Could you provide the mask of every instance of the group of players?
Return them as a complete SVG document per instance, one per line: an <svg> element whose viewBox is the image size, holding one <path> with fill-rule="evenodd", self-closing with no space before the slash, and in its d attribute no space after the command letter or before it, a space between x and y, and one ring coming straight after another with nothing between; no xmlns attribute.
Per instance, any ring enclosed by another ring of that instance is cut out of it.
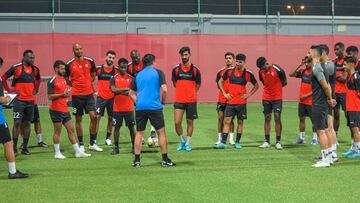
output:
<svg viewBox="0 0 360 203"><path fill-rule="evenodd" d="M305 143L305 118L310 116L313 126L313 136L311 144L316 145L319 137L321 152L320 160L312 167L328 167L338 161L337 148L337 140L341 107L345 113L350 130L352 142L350 150L344 153L344 157L353 158L360 158L360 136L359 132L360 122L360 83L358 49L355 45L346 48L342 42L335 44L334 49L336 57L335 61L329 60L329 47L324 44L311 46L307 55L296 69L289 74L290 77L301 78L298 110L300 135L295 144ZM246 57L243 53L235 55L229 51L225 56L226 67L219 70L216 77L219 92L217 108L218 114L218 139L213 148L220 149L226 148L227 137L230 133L229 143L237 149L241 148L240 141L243 130L243 122L247 117L246 105L247 99L255 93L259 87L258 83L251 71L246 68ZM264 56L257 59L256 65L259 69L259 78L264 87L262 99L265 121L264 125L265 141L259 148L270 148L270 124L272 113L274 114L276 139L275 148L279 150L284 149L280 143L282 127L281 119L282 105L282 88L287 85L286 73L277 65L268 63ZM234 125L233 121L236 116L238 122L235 141L234 138ZM249 81L253 87L248 93L245 87ZM235 67L233 65L235 59Z"/></svg>
<svg viewBox="0 0 360 203"><path fill-rule="evenodd" d="M53 140L56 159L66 159L60 150L60 134L64 124L77 158L91 157L84 149L82 118L85 111L90 117L89 133L90 137L89 150L104 151L97 144L97 136L100 120L106 110L108 115L107 130L105 145L112 145L111 139L112 129L114 125L114 147L111 155L120 154L119 141L120 129L124 121L129 130L132 144L132 151L135 156L133 166L140 167L141 144L148 119L152 123L150 136L155 137L158 133L160 146L163 156L161 166L172 166L176 165L167 157L166 136L162 111L167 93L165 77L162 71L156 69L155 56L147 53L141 61L138 50L132 50L129 57L133 60L129 63L125 58L120 58L115 66L116 53L111 50L107 51L104 65L96 66L94 60L83 55L82 45L75 43L73 49L74 57L66 63L60 60L55 61L53 67L56 74L47 83L48 97L51 102L49 113L54 126ZM350 158L360 157L360 137L359 133L360 119L360 88L358 51L357 47L351 46L346 49L346 57L344 53L345 48L343 43L337 43L334 49L337 57L333 62L328 58L329 48L325 45L313 45L300 65L288 76L301 78L301 85L299 99L300 136L295 143L305 143L305 118L310 117L313 124L313 135L312 144L317 144L319 138L322 158L313 167L328 167L339 159L336 152L337 141L336 137L339 126L339 115L340 105L346 113L347 121L352 137L352 148L343 155ZM35 96L38 92L41 81L40 69L34 65L35 55L31 50L24 50L22 62L13 66L1 77L0 102L5 104L11 99L3 94L3 87L8 92L17 94L14 104L14 124L11 137L2 110L0 114L1 142L5 144L5 152L9 165L9 178L21 178L29 176L15 169L15 159L19 133L24 137L21 147L21 154L30 155L27 147L30 134L30 122L34 120ZM219 92L217 108L218 116L218 140L213 147L217 149L226 149L227 138L230 133L229 143L237 149L241 148L240 142L243 130L243 122L247 117L247 101L260 87L254 75L246 66L246 55L227 52L225 56L225 67L219 70L216 77ZM182 61L172 69L172 81L176 90L174 108L175 129L180 141L177 150L192 151L190 143L193 132L194 121L197 117L197 92L201 85L201 70L190 62L190 47L182 47L179 52ZM283 89L287 84L286 72L277 65L268 63L264 57L259 57L256 62L259 72L259 79L263 85L263 104L265 141L259 148L271 148L270 140L271 118L274 113L276 139L275 148L279 150L283 149L281 142L282 125L281 120ZM68 99L71 95L75 120L76 138L68 107ZM187 129L185 138L182 126L183 115L186 111ZM48 146L42 141L41 130L38 134L38 146ZM234 135L234 118L237 118L236 139ZM249 92L246 87L249 81L253 87ZM97 76L97 92L93 85ZM7 85L9 78L13 79L11 86ZM35 123L39 123L39 119L35 119Z"/></svg>

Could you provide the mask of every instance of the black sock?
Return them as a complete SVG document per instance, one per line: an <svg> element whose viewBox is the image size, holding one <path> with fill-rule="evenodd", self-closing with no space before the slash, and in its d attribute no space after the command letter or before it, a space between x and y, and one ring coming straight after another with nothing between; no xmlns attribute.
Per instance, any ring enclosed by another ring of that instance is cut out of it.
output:
<svg viewBox="0 0 360 203"><path fill-rule="evenodd" d="M162 155L162 159L163 161L167 161L168 159L167 153L163 154Z"/></svg>
<svg viewBox="0 0 360 203"><path fill-rule="evenodd" d="M96 142L97 137L97 133L93 134L90 134L90 145L94 145Z"/></svg>
<svg viewBox="0 0 360 203"><path fill-rule="evenodd" d="M135 160L133 161L137 162L140 162L140 154L135 154Z"/></svg>
<svg viewBox="0 0 360 203"><path fill-rule="evenodd" d="M228 133L222 133L221 138L222 136L221 142L224 144L226 144L227 139L228 135Z"/></svg>
<svg viewBox="0 0 360 203"><path fill-rule="evenodd" d="M242 133L237 133L236 140L237 143L240 143L240 138L241 140Z"/></svg>
<svg viewBox="0 0 360 203"><path fill-rule="evenodd" d="M111 132L107 132L106 137L106 139L110 139L111 135Z"/></svg>
<svg viewBox="0 0 360 203"><path fill-rule="evenodd" d="M270 136L271 135L267 134L265 136L265 141L268 143L270 143Z"/></svg>
<svg viewBox="0 0 360 203"><path fill-rule="evenodd" d="M22 150L23 149L27 149L27 147L29 139L27 138L23 138Z"/></svg>
<svg viewBox="0 0 360 203"><path fill-rule="evenodd" d="M13 138L13 146L15 150L17 147L18 138Z"/></svg>
<svg viewBox="0 0 360 203"><path fill-rule="evenodd" d="M276 136L276 143L280 143L281 139L281 136Z"/></svg>
<svg viewBox="0 0 360 203"><path fill-rule="evenodd" d="M119 142L114 142L115 147L118 148L119 146Z"/></svg>
<svg viewBox="0 0 360 203"><path fill-rule="evenodd" d="M80 146L83 145L84 145L83 140L83 136L78 136L78 141Z"/></svg>

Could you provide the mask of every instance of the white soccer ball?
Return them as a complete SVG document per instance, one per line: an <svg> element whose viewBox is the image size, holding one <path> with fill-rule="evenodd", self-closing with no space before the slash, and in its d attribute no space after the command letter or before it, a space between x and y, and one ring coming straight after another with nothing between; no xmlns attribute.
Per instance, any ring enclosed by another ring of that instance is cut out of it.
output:
<svg viewBox="0 0 360 203"><path fill-rule="evenodd" d="M159 146L158 142L158 138L153 138L149 137L147 140L147 145L152 148L154 147L158 147Z"/></svg>

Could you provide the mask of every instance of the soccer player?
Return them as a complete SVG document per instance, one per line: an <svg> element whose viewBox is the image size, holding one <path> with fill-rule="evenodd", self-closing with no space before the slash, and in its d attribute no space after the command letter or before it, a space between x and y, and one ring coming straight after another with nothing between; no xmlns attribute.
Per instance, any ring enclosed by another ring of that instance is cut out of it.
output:
<svg viewBox="0 0 360 203"><path fill-rule="evenodd" d="M132 61L128 64L127 73L133 77L134 79L138 73L143 70L144 67L140 57L140 54L138 50L134 49L130 51L130 57ZM151 125L150 136L152 138L156 138L156 131L154 127L152 126ZM143 145L144 143L144 138L142 141Z"/></svg>
<svg viewBox="0 0 360 203"><path fill-rule="evenodd" d="M311 80L312 74L312 68L313 66L311 57L306 56L302 61L298 68L288 75L291 77L301 78L301 86L300 86L298 111L299 121L299 129L300 133L299 137L296 141L295 144L300 144L305 143L306 133L305 135L306 121L305 123L306 117L312 118L312 84ZM313 137L311 141L311 145L316 145L318 143L317 139L317 135L315 131L313 129ZM302 65L305 65L305 69L299 69L304 66Z"/></svg>
<svg viewBox="0 0 360 203"><path fill-rule="evenodd" d="M176 164L168 158L167 151L167 145L165 127L164 118L162 109L167 95L167 87L164 73L160 70L156 69L155 56L151 54L146 54L143 58L144 69L137 76L133 81L130 87L129 95L136 105L136 126L137 130L135 138L135 146L134 150L135 158L133 164L134 167L140 167L141 141L144 135L144 131L148 120L156 130L159 138L159 143L162 155L161 166L166 167L174 166ZM161 94L161 100L159 99Z"/></svg>
<svg viewBox="0 0 360 203"><path fill-rule="evenodd" d="M107 111L108 118L107 127L107 132L105 142L106 145L111 145L112 121L113 110L114 94L111 90L110 85L110 80L118 71L117 67L113 65L116 55L116 54L113 50L109 50L106 54L105 64L97 67L96 74L98 78L98 94L96 102L97 123L97 127L96 131L97 133L99 129L100 119L104 116L105 108Z"/></svg>
<svg viewBox="0 0 360 203"><path fill-rule="evenodd" d="M9 96L5 96L4 93L3 83L0 83L0 141L4 146L4 150L5 158L8 163L8 172L9 170L8 178L11 179L22 178L26 178L30 175L29 174L23 173L16 169L15 161L15 157L13 148L13 144L8 126L5 120L5 116L2 109L2 104L5 104L10 102L11 100ZM4 61L0 56L0 73Z"/></svg>
<svg viewBox="0 0 360 203"><path fill-rule="evenodd" d="M246 60L246 56L243 54L236 54L236 64L235 68L228 69L219 81L218 84L224 96L227 100L227 105L226 105L223 131L221 143L213 146L218 149L222 149L226 148L226 142L232 120L236 116L238 121L236 142L234 147L237 149L241 149L240 140L242 135L243 129L243 122L247 117L247 109L246 107L247 99L253 95L257 90L259 86L256 79L252 72L245 68ZM253 88L247 93L246 85L248 82L252 82ZM228 92L224 88L223 81L228 80Z"/></svg>
<svg viewBox="0 0 360 203"><path fill-rule="evenodd" d="M336 70L336 76L335 93L337 105L334 108L334 129L336 133L337 138L340 124L340 106L345 113L346 111L346 100L345 102L347 88L346 86L346 82L348 74L347 73L344 69L343 65L344 61L344 44L341 42L339 42L335 44L334 48L334 52L336 56L336 58L334 61L335 66Z"/></svg>
<svg viewBox="0 0 360 203"><path fill-rule="evenodd" d="M264 124L265 138L265 142L258 147L263 148L271 148L270 139L271 120L272 112L274 113L275 126L276 138L276 143L275 148L279 150L283 149L281 142L282 122L281 124L282 101L282 92L283 87L287 85L287 81L285 71L277 65L273 64L269 64L264 57L258 57L256 64L259 69L259 78L262 83L264 87L263 96L262 96L265 120Z"/></svg>
<svg viewBox="0 0 360 203"><path fill-rule="evenodd" d="M13 110L14 116L13 137L14 151L17 156L17 147L18 137L21 132L21 128L25 129L24 130L23 141L22 145L21 154L26 155L31 155L27 147L29 139L30 133L30 123L33 119L34 113L34 104L35 96L38 92L41 81L40 75L37 70L39 70L34 64L35 56L32 50L25 50L23 53L23 58L21 62L12 66L2 77L2 82L4 87L7 92L14 92L18 94L17 98L14 101L14 106ZM6 80L12 77L13 77L14 90L11 90Z"/></svg>
<svg viewBox="0 0 360 203"><path fill-rule="evenodd" d="M68 82L72 87L72 100L73 114L76 118L76 131L81 151L84 151L83 134L82 119L84 112L89 114L90 120L89 133L90 131L90 142L89 149L100 152L104 150L97 146L96 142L97 134L96 129L97 125L97 121L95 108L95 104L93 92L94 92L93 82L96 76L96 68L94 60L90 58L83 55L83 50L81 44L75 43L72 48L73 48L74 58L67 62L66 71L66 75Z"/></svg>
<svg viewBox="0 0 360 203"><path fill-rule="evenodd" d="M190 57L191 55L189 47L183 47L178 51L181 56L182 62L175 67L172 71L172 80L173 84L176 89L175 97L174 110L174 114L175 126L176 132L180 139L180 143L177 148L178 152L184 149L188 152L193 151L190 145L190 141L193 133L194 119L198 119L197 108L197 92L200 88L201 84L201 74L199 69L195 65L190 62ZM186 141L183 134L182 123L183 115L186 110L187 132L187 136Z"/></svg>
<svg viewBox="0 0 360 203"><path fill-rule="evenodd" d="M331 88L332 96L332 98L335 98L335 91L336 75L336 71L334 63L329 58L329 48L326 44L321 44L320 46L322 50L322 54L320 60L320 61L324 66L326 68L329 75L329 79L328 81ZM338 160L337 151L337 144L336 135L333 124L334 123L333 114L333 107L332 105L328 105L329 108L328 113L328 128L326 129L328 137L328 140L330 149L329 153L331 153L332 160L333 162L337 162Z"/></svg>
<svg viewBox="0 0 360 203"><path fill-rule="evenodd" d="M217 72L216 79L216 83L219 90L218 97L217 109L218 117L218 139L216 143L214 144L221 144L223 126L224 120L224 114L226 106L227 100L224 96L219 87L218 82L222 77L227 70L231 68L233 68L233 64L235 56L233 52L229 52L225 53L225 62L226 66L222 68ZM234 145L235 144L234 137L234 125L233 120L231 120L230 131L230 136L229 140L230 144ZM226 79L223 83L225 91L227 91L227 81Z"/></svg>
<svg viewBox="0 0 360 203"><path fill-rule="evenodd" d="M33 123L35 133L36 133L37 138L38 142L38 146L41 147L48 148L48 145L43 141L41 124L40 120L40 116L37 101L36 97L34 101L34 114L33 118L31 122L32 125ZM23 125L27 125L24 123L22 123L21 132L21 133L24 137L26 127ZM41 77L39 68L35 66L36 67L34 67L36 71L39 75L40 79ZM23 146L19 147L22 148L22 147Z"/></svg>
<svg viewBox="0 0 360 203"><path fill-rule="evenodd" d="M360 74L355 71L355 63L358 61L353 57L348 56L344 60L344 69L348 72L349 76L347 82L346 105L348 124L351 130L353 139L354 140L352 144L352 149L344 154L345 157L352 158L360 158L360 134L359 130L360 126Z"/></svg>
<svg viewBox="0 0 360 203"><path fill-rule="evenodd" d="M357 47L355 46L350 46L346 48L346 52L347 56L351 56L355 58L355 71L360 72L360 62L359 64L360 59L358 57L358 52L359 52Z"/></svg>
<svg viewBox="0 0 360 203"><path fill-rule="evenodd" d="M65 72L66 63L60 60L56 60L53 66L55 71L55 75L48 81L47 85L48 99L51 100L51 104L49 107L49 111L51 119L53 123L54 128L54 132L53 136L55 155L55 159L65 159L66 157L61 153L60 148L60 137L63 124L67 131L68 137L73 147L75 154L75 158L90 157L91 155L86 153L80 149L76 139L73 127L71 120L71 116L68 110L67 99L70 95L70 89L67 85L66 79L64 78L66 71Z"/></svg>
<svg viewBox="0 0 360 203"><path fill-rule="evenodd" d="M113 107L114 112L113 113L113 124L115 128L114 133L114 142L115 146L110 154L114 155L119 154L119 145L120 129L122 126L123 121L124 121L129 130L132 146L132 152L134 152L135 125L134 114L134 104L129 96L130 85L133 79L126 71L128 62L124 57L118 60L119 73L110 79L110 85L112 91L115 95Z"/></svg>
<svg viewBox="0 0 360 203"><path fill-rule="evenodd" d="M330 150L328 139L326 132L326 130L328 127L328 115L329 105L335 106L335 101L332 97L331 87L329 83L329 76L328 69L322 66L321 61L322 49L319 45L311 46L310 53L309 53L312 59L314 65L313 69L312 82L312 100L313 98L312 106L312 110L313 126L317 133L319 138L321 151L322 159L313 165L312 166L317 168L324 167L329 167L332 160Z"/></svg>

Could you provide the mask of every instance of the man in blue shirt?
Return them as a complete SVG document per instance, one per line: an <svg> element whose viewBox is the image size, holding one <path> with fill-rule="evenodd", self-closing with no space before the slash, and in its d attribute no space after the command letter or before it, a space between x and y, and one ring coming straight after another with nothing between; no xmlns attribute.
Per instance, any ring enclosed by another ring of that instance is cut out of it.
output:
<svg viewBox="0 0 360 203"><path fill-rule="evenodd" d="M146 54L142 60L144 67L142 71L137 74L130 87L129 95L136 105L135 114L137 132L135 138L135 145L134 150L135 158L133 164L134 167L140 167L140 156L142 143L141 141L143 137L147 122L149 119L152 126L156 129L159 139L159 143L162 154L161 166L166 167L174 166L175 164L167 157L167 145L165 127L163 112L163 107L167 94L167 87L164 74L162 71L155 68L155 56L151 54ZM161 95L161 101L159 100Z"/></svg>
<svg viewBox="0 0 360 203"><path fill-rule="evenodd" d="M8 163L9 172L8 177L10 179L22 178L26 178L30 175L23 173L18 170L16 170L15 163L15 157L13 147L13 143L11 139L10 132L7 124L5 120L5 116L2 109L2 104L11 102L11 98L9 96L5 96L4 93L3 85L0 78L0 143L4 144L5 152L5 157ZM3 64L3 60L0 56L0 73Z"/></svg>

